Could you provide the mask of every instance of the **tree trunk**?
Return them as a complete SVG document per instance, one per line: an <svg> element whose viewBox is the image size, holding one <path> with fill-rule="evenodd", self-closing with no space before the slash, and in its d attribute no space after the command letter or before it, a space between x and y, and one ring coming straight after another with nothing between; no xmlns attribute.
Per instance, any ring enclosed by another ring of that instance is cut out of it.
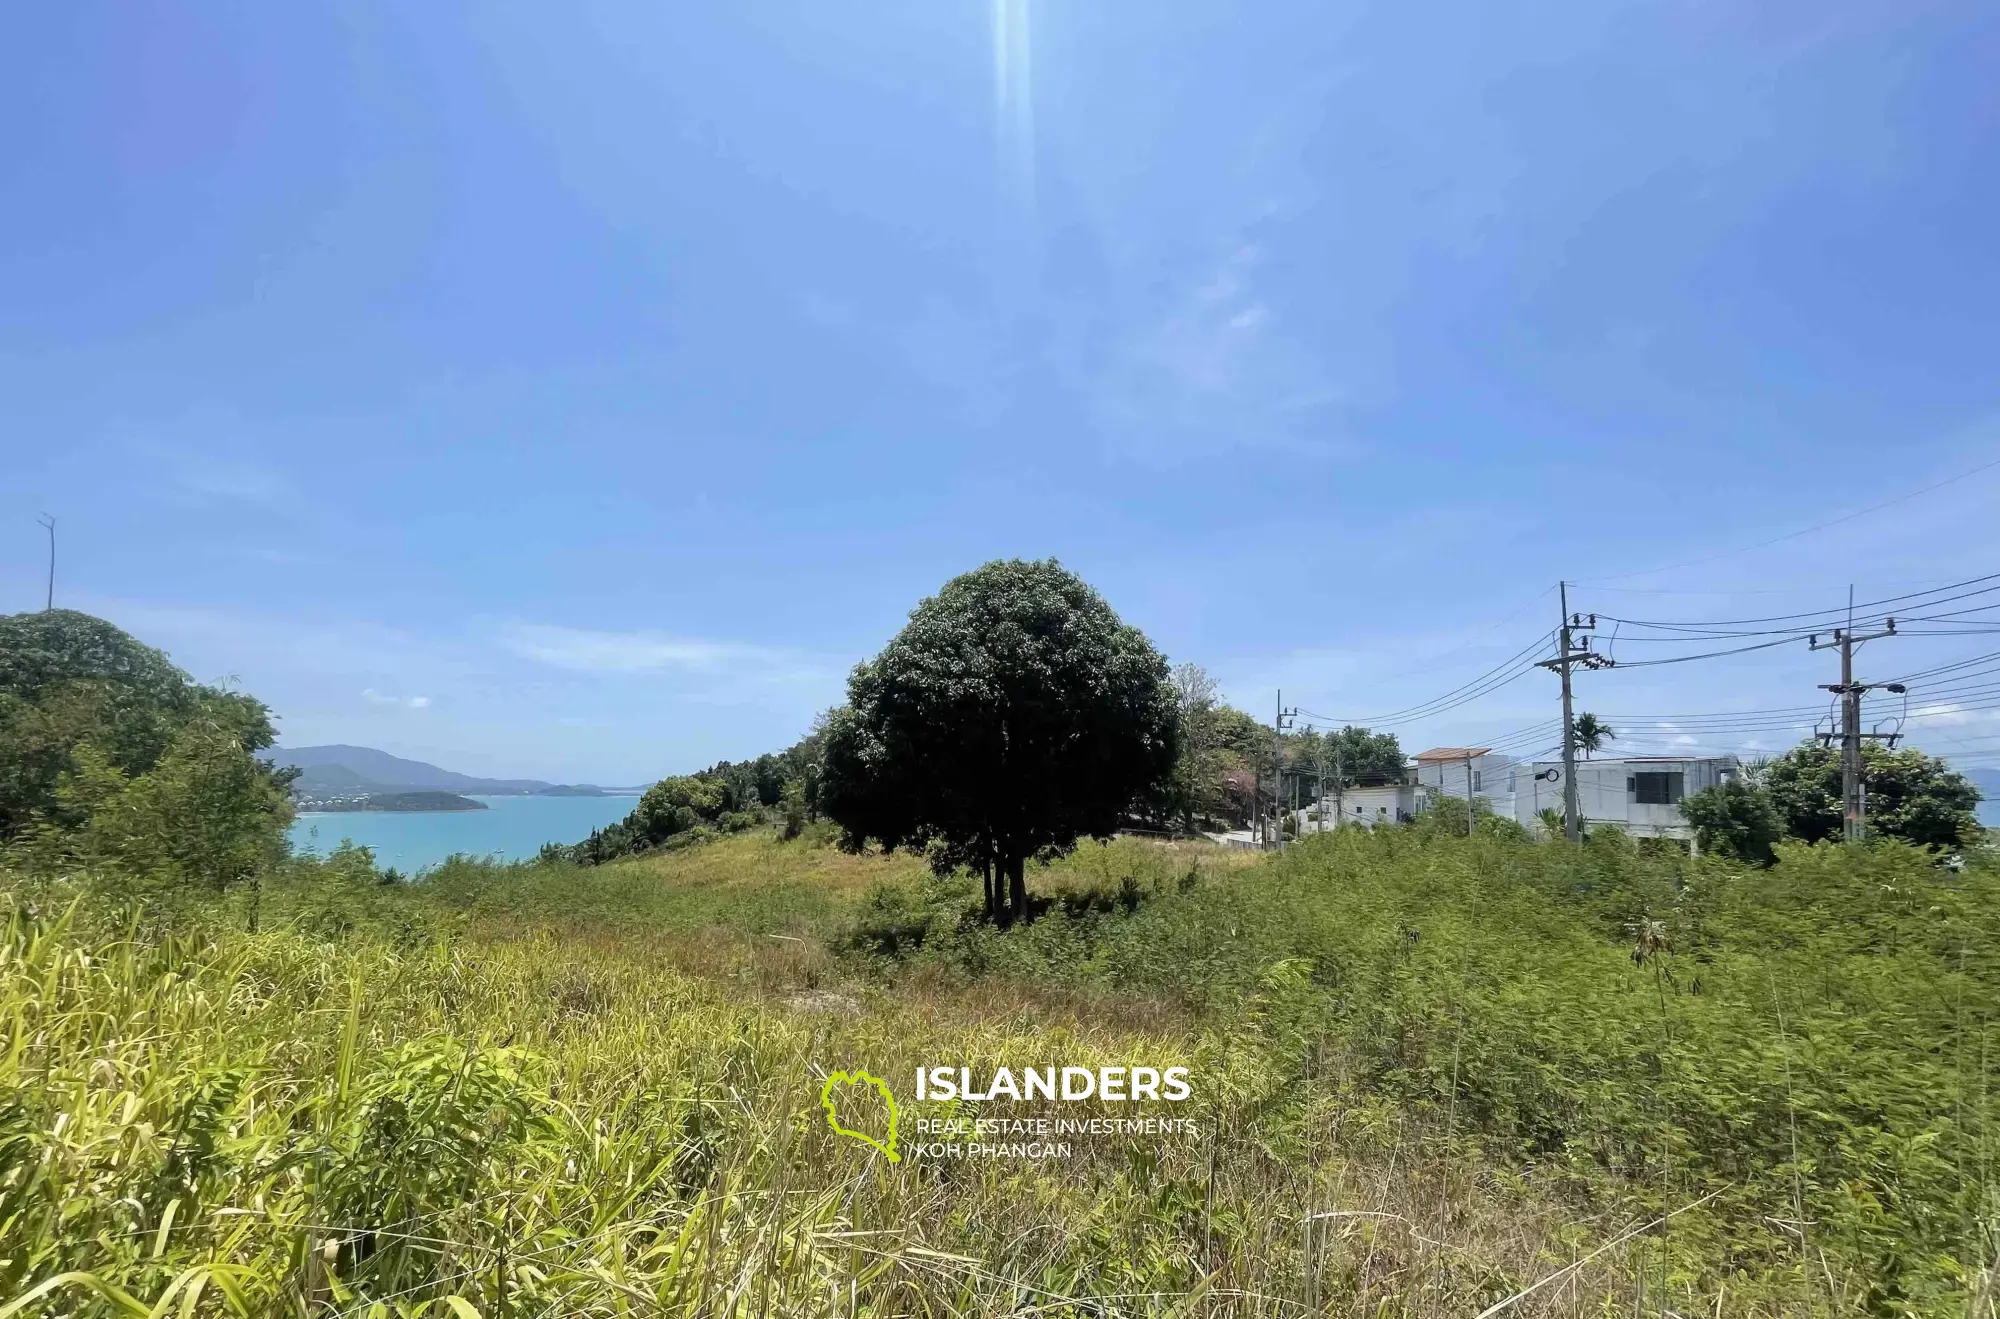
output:
<svg viewBox="0 0 2000 1319"><path fill-rule="evenodd" d="M1025 881L1025 857L1013 856L1006 861L1007 879L1009 890L1010 919L1024 922L1030 919Z"/></svg>
<svg viewBox="0 0 2000 1319"><path fill-rule="evenodd" d="M995 866L990 854L983 864L984 917L989 923L997 921L999 915L995 877Z"/></svg>

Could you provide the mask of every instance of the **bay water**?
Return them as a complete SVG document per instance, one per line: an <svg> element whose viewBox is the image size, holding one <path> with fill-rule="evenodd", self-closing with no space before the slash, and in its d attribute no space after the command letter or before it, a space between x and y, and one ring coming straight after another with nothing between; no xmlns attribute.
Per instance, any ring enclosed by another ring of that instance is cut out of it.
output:
<svg viewBox="0 0 2000 1319"><path fill-rule="evenodd" d="M405 812L310 812L297 815L289 834L295 852L325 855L345 840L370 848L379 866L393 866L407 874L437 864L458 852L500 861L531 860L545 842L576 843L594 830L624 818L639 800L635 793L593 797L537 796L475 796L489 808L475 811Z"/></svg>

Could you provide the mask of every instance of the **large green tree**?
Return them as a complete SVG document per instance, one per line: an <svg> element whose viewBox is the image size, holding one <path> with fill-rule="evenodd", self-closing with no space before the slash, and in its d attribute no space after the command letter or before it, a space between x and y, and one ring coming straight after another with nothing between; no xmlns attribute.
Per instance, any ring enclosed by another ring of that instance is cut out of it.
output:
<svg viewBox="0 0 2000 1319"><path fill-rule="evenodd" d="M1325 735L1324 759L1328 767L1327 782L1332 784L1336 768L1340 779L1346 785L1364 785L1397 782L1402 778L1405 768L1405 757L1396 736L1391 733L1377 733L1362 727L1350 725Z"/></svg>
<svg viewBox="0 0 2000 1319"><path fill-rule="evenodd" d="M988 914L1007 921L1030 916L1024 863L1065 853L1082 836L1108 837L1140 806L1165 794L1176 766L1180 718L1166 663L1140 631L1124 623L1092 588L1054 561L1006 560L960 575L915 608L907 625L874 660L856 667L848 685L849 703L827 723L820 802L852 849L874 840L887 847L923 848L941 872L964 864L985 875Z"/></svg>
<svg viewBox="0 0 2000 1319"><path fill-rule="evenodd" d="M1867 829L1871 835L1902 838L1916 844L1952 848L1968 845L1982 835L1974 813L1980 797L1973 784L1942 761L1914 749L1893 751L1872 743L1862 747L1862 777L1866 792ZM1772 760L1763 770L1760 780L1788 834L1809 842L1840 838L1844 830L1840 750L1808 742Z"/></svg>
<svg viewBox="0 0 2000 1319"><path fill-rule="evenodd" d="M10 841L35 855L113 867L150 883L224 886L248 875L281 853L290 811L286 788L293 774L255 758L275 741L267 709L249 696L197 684L158 651L104 620L70 610L0 616L0 843Z"/></svg>

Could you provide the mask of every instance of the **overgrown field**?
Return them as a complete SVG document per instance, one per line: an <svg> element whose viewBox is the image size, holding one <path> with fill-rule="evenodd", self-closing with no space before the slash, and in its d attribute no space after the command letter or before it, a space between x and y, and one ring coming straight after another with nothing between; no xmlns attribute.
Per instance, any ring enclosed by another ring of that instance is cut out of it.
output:
<svg viewBox="0 0 2000 1319"><path fill-rule="evenodd" d="M133 908L88 881L10 885L0 970L0 1319L19 1314L1369 1314L1994 1314L1994 1020L2000 1004L2000 882L1981 860L1957 875L1904 847L1793 849L1768 872L1684 859L1604 836L1584 846L1351 831L1266 858L1120 841L1030 878L1050 904L1033 925L1001 931L978 924L976 882L935 880L908 858L856 857L760 835L596 868L451 866L410 888L380 886L359 856L291 866L252 893L175 909ZM896 1086L903 1118L1056 1112L1090 1105L917 1103L908 1091L918 1065L1022 1066L1188 1065L1194 1098L1147 1109L1198 1119L1196 1138L1080 1137L1062 1159L885 1157L826 1127L819 1090L834 1069L867 1068Z"/></svg>

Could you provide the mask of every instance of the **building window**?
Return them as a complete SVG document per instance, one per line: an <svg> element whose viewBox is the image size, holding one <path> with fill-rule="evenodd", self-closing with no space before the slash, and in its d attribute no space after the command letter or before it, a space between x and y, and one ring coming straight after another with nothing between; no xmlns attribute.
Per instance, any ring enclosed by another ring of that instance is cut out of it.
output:
<svg viewBox="0 0 2000 1319"><path fill-rule="evenodd" d="M1643 772L1632 775L1630 781L1638 805L1676 805L1684 796L1684 773L1677 772Z"/></svg>
<svg viewBox="0 0 2000 1319"><path fill-rule="evenodd" d="M1482 791L1482 783L1483 771L1474 769L1472 773L1471 783L1473 792L1476 793Z"/></svg>

